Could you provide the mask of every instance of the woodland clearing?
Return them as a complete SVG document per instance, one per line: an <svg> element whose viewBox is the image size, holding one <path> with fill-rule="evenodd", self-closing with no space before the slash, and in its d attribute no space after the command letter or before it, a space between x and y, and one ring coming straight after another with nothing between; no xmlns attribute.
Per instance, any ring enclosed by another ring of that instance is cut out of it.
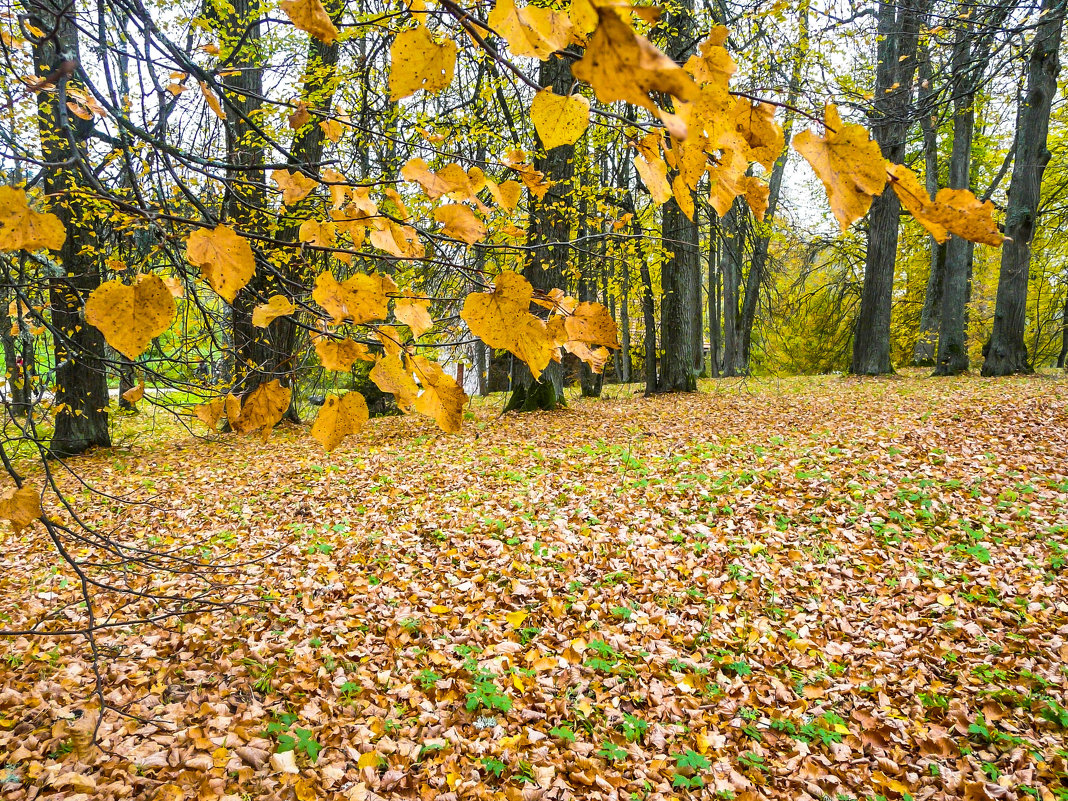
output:
<svg viewBox="0 0 1068 801"><path fill-rule="evenodd" d="M259 559L207 584L195 574L156 576L177 594L206 592L228 604L149 624L103 630L96 641L107 705L96 747L87 742L85 720L95 720L93 665L85 637L27 636L6 640L0 665L0 793L4 798L327 799L422 798L1065 799L1068 791L1068 382L1052 377L930 379L911 373L896 379L819 378L722 380L695 394L641 398L620 387L556 412L500 415L501 396L472 404L462 433L446 436L428 419L380 418L327 455L301 426L281 425L268 439L190 436L159 409L126 419L126 447L73 459L55 476L93 524L132 544L164 546L219 571L239 559ZM5 534L0 562L0 615L4 628L60 629L79 620L80 583L64 570L42 526ZM106 594L96 597L101 622L153 615L146 601ZM138 504L119 503L78 488L81 480Z"/></svg>

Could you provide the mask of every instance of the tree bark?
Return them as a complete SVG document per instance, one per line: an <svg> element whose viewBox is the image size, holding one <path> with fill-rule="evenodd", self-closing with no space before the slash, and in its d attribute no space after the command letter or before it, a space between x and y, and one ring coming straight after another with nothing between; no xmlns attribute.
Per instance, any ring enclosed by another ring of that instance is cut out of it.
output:
<svg viewBox="0 0 1068 801"><path fill-rule="evenodd" d="M723 308L723 350L722 375L726 377L744 375L746 366L742 358L742 352L739 334L739 314L738 291L740 283L743 239L743 230L740 223L741 213L739 209L741 201L736 200L722 221L720 243L720 270L722 274L723 288L722 304Z"/></svg>
<svg viewBox="0 0 1068 801"><path fill-rule="evenodd" d="M98 328L86 324L81 314L86 296L100 284L96 234L91 224L98 216L85 198L91 194L87 178L86 149L76 141L60 91L41 91L37 93L38 125L44 159L44 194L53 199L51 211L59 218L68 233L59 254L59 271L48 278L56 369L55 428L50 447L51 457L64 457L79 454L95 446L110 447L105 341ZM38 77L44 78L66 60L77 65L80 55L75 3L56 0L28 0L24 6L36 25L53 34L40 39L32 47Z"/></svg>
<svg viewBox="0 0 1068 801"><path fill-rule="evenodd" d="M1057 368L1065 368L1068 357L1068 292L1066 292L1065 301L1062 316L1062 344L1060 352L1058 356L1057 363Z"/></svg>
<svg viewBox="0 0 1068 801"><path fill-rule="evenodd" d="M912 361L915 366L934 366L942 298L946 252L946 244L937 242L933 236L929 238L930 264L920 321L919 334L914 348ZM923 49L920 66L919 115L923 141L925 168L925 189L931 197L935 196L939 188L939 166L937 132L934 123L932 72L929 50Z"/></svg>
<svg viewBox="0 0 1068 801"><path fill-rule="evenodd" d="M915 72L918 37L922 12L917 6L927 0L906 0L901 4L880 0L877 11L878 39L875 95L872 133L886 159L897 163L903 160L910 117L909 109ZM890 356L890 330L893 286L899 227L900 203L894 191L885 191L874 198L869 216L868 236L861 304L855 331L851 372L862 376L893 373Z"/></svg>
<svg viewBox="0 0 1068 801"><path fill-rule="evenodd" d="M546 152L539 141L538 151L533 160L533 167L542 172L552 185L540 201L530 195L530 215L527 238L531 253L523 274L536 289L548 290L564 285L572 228L568 217L569 199L574 171L574 145L562 145ZM553 409L564 403L562 364L552 361L536 382L526 365L516 358L514 362L512 382L513 391L505 410ZM569 92L572 80L569 60L558 54L540 64L540 86L551 88L556 94L565 95Z"/></svg>
<svg viewBox="0 0 1068 801"><path fill-rule="evenodd" d="M1041 195L1042 177L1051 156L1047 143L1051 107L1057 91L1058 56L1064 17L1064 0L1042 0L1042 20L1036 32L1028 67L1027 93L1020 99L1020 109L1017 117L1016 152L1009 192L1005 223L1006 240L1003 244L993 330L982 369L982 376L996 376L1033 372L1025 342L1028 279L1032 243Z"/></svg>

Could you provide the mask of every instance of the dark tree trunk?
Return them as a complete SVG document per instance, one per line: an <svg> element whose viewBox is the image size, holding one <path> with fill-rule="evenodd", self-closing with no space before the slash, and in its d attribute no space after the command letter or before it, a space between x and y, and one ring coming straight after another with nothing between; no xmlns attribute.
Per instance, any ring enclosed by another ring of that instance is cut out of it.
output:
<svg viewBox="0 0 1068 801"><path fill-rule="evenodd" d="M642 308L644 329L643 342L645 385L646 395L655 392L657 387L658 363L655 306L655 302L650 272L646 254L640 250L640 228L633 217L632 228L637 238L639 253L640 277L642 284Z"/></svg>
<svg viewBox="0 0 1068 801"><path fill-rule="evenodd" d="M1062 338L1062 346L1057 361L1057 368L1064 368L1066 365L1066 359L1068 359L1068 292L1066 292L1065 301L1062 316L1062 330L1061 334Z"/></svg>
<svg viewBox="0 0 1068 801"><path fill-rule="evenodd" d="M915 70L918 35L922 13L917 6L927 0L906 0L901 4L880 0L877 8L878 40L874 112L872 132L886 159L899 163L903 159L910 116L909 111ZM890 357L890 330L894 273L897 250L900 204L894 191L885 191L873 199L869 217L867 246L861 304L855 331L851 372L862 376L893 373Z"/></svg>
<svg viewBox="0 0 1068 801"><path fill-rule="evenodd" d="M533 159L534 168L542 172L552 185L541 201L530 195L530 215L527 237L531 257L524 268L524 274L536 289L548 290L564 285L571 237L571 229L568 213L574 168L574 146L564 144L545 153L539 142L538 152ZM553 409L564 403L562 364L551 361L536 383L527 366L517 359L514 363L512 384L513 392L505 410ZM556 94L567 95L572 82L569 60L558 54L540 64L540 86L551 88Z"/></svg>
<svg viewBox="0 0 1068 801"><path fill-rule="evenodd" d="M662 207L662 240L668 254L662 265L661 332L662 359L657 387L658 391L696 391L699 369L695 370L695 356L702 348L701 325L694 322L701 318L700 299L700 262L698 254L698 232L696 223L685 215L676 198L672 195ZM668 25L672 34L665 51L677 62L684 63L693 51L694 42L693 0L681 0L672 13Z"/></svg>
<svg viewBox="0 0 1068 801"><path fill-rule="evenodd" d="M721 235L717 229L716 221L709 213L708 262L708 308L709 330L709 369L711 377L715 378L720 376L720 351L721 329L720 298L720 275L718 255Z"/></svg>
<svg viewBox="0 0 1068 801"><path fill-rule="evenodd" d="M42 91L37 94L38 122L44 161L48 164L44 174L44 192L53 202L51 210L60 220L68 233L59 254L60 272L48 278L56 369L55 428L50 447L52 457L74 456L96 446L110 447L105 342L100 330L85 323L81 313L86 296L101 284L97 256L97 238L91 222L98 217L85 198L91 195L83 146L76 142L66 106L60 102L59 92ZM33 55L39 77L45 77L65 59L79 62L79 40L74 18L75 4L45 0L30 0L23 4L36 23L55 29L54 34L33 45Z"/></svg>
<svg viewBox="0 0 1068 801"><path fill-rule="evenodd" d="M946 244L937 242L933 237L929 237L930 257L930 267L920 320L919 335L913 351L913 364L917 366L934 366L942 298L946 252ZM929 51L925 47L921 55L920 74L919 107L918 112L923 138L926 190L931 197L935 196L939 188L939 167L937 133L933 120L934 109L933 104L934 91Z"/></svg>
<svg viewBox="0 0 1068 801"><path fill-rule="evenodd" d="M1033 372L1024 340L1031 247L1040 200L1043 173L1051 156L1047 143L1051 107L1057 91L1058 56L1064 17L1064 0L1042 0L1042 21L1036 32L1029 63L1026 94L1021 98L1017 121L1015 161L1009 190L1005 224L1006 240L1003 244L993 330L982 369L984 377Z"/></svg>
<svg viewBox="0 0 1068 801"><path fill-rule="evenodd" d="M720 244L720 263L723 285L722 307L724 351L723 352L722 375L726 377L745 374L746 367L742 358L742 351L738 328L739 318L739 308L738 293L740 282L743 245L743 229L741 223L742 213L740 206L742 201L736 200L722 221Z"/></svg>
<svg viewBox="0 0 1068 801"><path fill-rule="evenodd" d="M125 393L135 388L137 384L134 366L132 362L119 354L117 354L119 385L118 409L130 412L137 412L136 405L123 397Z"/></svg>
<svg viewBox="0 0 1068 801"><path fill-rule="evenodd" d="M618 325L620 336L621 350L617 356L621 370L621 382L626 384L631 382L633 367L631 351L631 338L629 310L630 298L630 286L631 280L629 264L623 264L622 293L620 299Z"/></svg>

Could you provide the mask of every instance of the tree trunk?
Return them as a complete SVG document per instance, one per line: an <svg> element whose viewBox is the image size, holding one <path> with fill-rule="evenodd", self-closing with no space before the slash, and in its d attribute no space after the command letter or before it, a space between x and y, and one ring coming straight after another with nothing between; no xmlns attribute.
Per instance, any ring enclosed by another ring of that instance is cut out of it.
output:
<svg viewBox="0 0 1068 801"><path fill-rule="evenodd" d="M700 319L700 261L698 255L698 232L696 223L687 217L673 194L662 207L662 240L668 254L662 265L661 282L661 343L662 359L657 387L658 391L696 391L699 369L695 371L695 356L702 348L701 326L694 321ZM671 33L666 49L667 54L680 64L693 52L694 38L693 0L681 0L673 12L667 26Z"/></svg>
<svg viewBox="0 0 1068 801"><path fill-rule="evenodd" d="M946 248L946 244L937 242L933 236L928 238L930 250L930 266L920 321L919 334L914 348L912 361L915 366L934 366L943 289ZM937 133L933 119L934 110L933 106L934 88L932 84L930 53L925 47L922 53L920 66L919 115L923 139L925 166L925 189L931 197L935 196L939 188L939 167Z"/></svg>
<svg viewBox="0 0 1068 801"><path fill-rule="evenodd" d="M1066 292L1065 301L1062 316L1062 344L1060 352L1058 356L1057 363L1057 368L1065 368L1068 357L1068 292Z"/></svg>
<svg viewBox="0 0 1068 801"><path fill-rule="evenodd" d="M658 362L655 308L655 303L650 272L646 254L639 251L640 278L642 283L642 307L644 330L643 340L645 387L645 394L655 393L657 386ZM632 218L632 230L635 234L637 245L640 251L641 234L640 227L636 222L636 218Z"/></svg>
<svg viewBox="0 0 1068 801"><path fill-rule="evenodd" d="M1051 155L1046 145L1052 104L1057 92L1058 56L1064 17L1064 0L1042 0L1042 21L1036 32L1028 67L1028 85L1017 117L1016 150L1005 221L1006 240L1003 244L993 330L982 369L984 377L1033 372L1024 340L1031 247L1040 200L1043 173Z"/></svg>
<svg viewBox="0 0 1068 801"><path fill-rule="evenodd" d="M740 283L743 239L743 231L740 221L741 216L740 201L736 200L722 221L720 243L720 263L723 285L722 305L723 309L723 352L722 375L726 377L744 375L746 368L742 356L742 352L738 329L739 316L738 291Z"/></svg>
<svg viewBox="0 0 1068 801"><path fill-rule="evenodd" d="M87 177L86 151L76 139L60 91L41 91L37 93L38 123L44 163L44 193L54 201L51 210L60 220L68 233L59 254L60 271L49 276L49 289L56 369L55 428L50 447L50 456L61 457L79 454L95 446L110 447L105 342L100 330L85 323L81 313L86 296L100 285L96 234L91 225L98 215L86 198L92 194ZM35 23L55 32L33 44L33 55L38 77L45 77L66 59L77 64L80 56L78 34L74 17L76 9L74 2L52 4L44 0L28 0L23 4Z"/></svg>
<svg viewBox="0 0 1068 801"><path fill-rule="evenodd" d="M966 331L966 308L968 295L969 273L973 246L971 242L953 235L947 243L939 337L935 375L956 375L967 371L969 364ZM969 187L972 142L974 129L974 88L977 78L967 72L974 59L970 26L962 22L956 37L952 61L955 84L954 101L953 142L949 171L949 187L957 190Z"/></svg>
<svg viewBox="0 0 1068 801"><path fill-rule="evenodd" d="M523 273L535 288L545 290L563 286L567 268L571 231L568 213L574 168L574 145L563 145L545 152L539 141L537 154L533 160L533 167L542 172L552 185L541 201L530 195L530 214L527 237L531 254ZM517 359L513 371L513 392L505 410L553 409L564 403L562 364L552 361L536 383L527 366ZM572 81L569 60L559 54L540 64L540 86L551 88L558 95L568 95ZM543 315L546 311L538 308L538 313Z"/></svg>
<svg viewBox="0 0 1068 801"><path fill-rule="evenodd" d="M720 237L715 221L710 211L709 216L708 258L708 298L709 340L709 366L710 376L715 378L720 376L720 350L721 328L720 301L720 274L718 256Z"/></svg>
<svg viewBox="0 0 1068 801"><path fill-rule="evenodd" d="M865 269L860 308L855 331L851 372L862 376L893 373L890 357L890 330L893 286L899 227L900 204L894 191L885 191L873 199L869 219ZM921 13L917 6L926 0L907 0L899 5L886 0L879 0L877 12L878 36L875 96L872 132L886 160L902 162L905 150Z"/></svg>

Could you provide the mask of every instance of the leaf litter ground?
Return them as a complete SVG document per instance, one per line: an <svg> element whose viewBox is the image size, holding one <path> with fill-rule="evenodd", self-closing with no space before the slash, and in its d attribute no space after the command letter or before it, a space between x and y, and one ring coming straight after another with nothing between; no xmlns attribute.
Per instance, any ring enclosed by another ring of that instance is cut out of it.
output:
<svg viewBox="0 0 1068 801"><path fill-rule="evenodd" d="M242 602L159 623L110 629L98 637L106 700L127 715L105 714L97 749L85 742L94 674L84 637L8 639L0 663L0 787L4 798L286 799L869 798L1062 799L1068 797L1068 578L1068 383L1056 380L909 379L881 381L832 378L718 383L693 396L576 401L559 413L498 416L499 400L479 406L459 436L440 435L428 419L379 419L327 456L303 427L279 427L267 443L227 435L208 442L165 426L125 449L72 462L81 478L141 505L91 497L72 476L61 479L93 522L117 538L222 568L236 559L261 559L209 586L190 575L129 573L129 585ZM77 583L38 526L4 542L0 591L4 627L63 628L82 622ZM100 595L101 620L118 622L157 611L148 601Z"/></svg>

